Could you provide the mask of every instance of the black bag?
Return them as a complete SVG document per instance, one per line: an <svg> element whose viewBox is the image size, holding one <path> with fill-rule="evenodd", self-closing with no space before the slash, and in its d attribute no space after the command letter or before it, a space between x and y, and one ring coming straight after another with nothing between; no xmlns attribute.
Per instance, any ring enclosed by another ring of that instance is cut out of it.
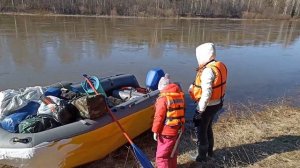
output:
<svg viewBox="0 0 300 168"><path fill-rule="evenodd" d="M53 116L45 114L43 114L30 118L26 119L21 122L18 127L19 129L19 133L35 133L43 131L57 127L61 125L61 124L54 119Z"/></svg>
<svg viewBox="0 0 300 168"><path fill-rule="evenodd" d="M61 100L60 99L59 104L57 104L50 98L46 96L42 96L41 99L42 102L46 104L54 104L55 106L55 108L51 109L53 117L59 122L63 124L68 124L76 121L79 117L79 112L77 108L72 104L70 103L65 102L67 101Z"/></svg>
<svg viewBox="0 0 300 168"><path fill-rule="evenodd" d="M61 110L57 112L57 120L62 124L67 124L77 121L78 118L80 117L78 109L72 104L70 103L64 106L64 108L60 109Z"/></svg>
<svg viewBox="0 0 300 168"><path fill-rule="evenodd" d="M95 119L100 117L106 113L107 111L108 113L108 109L105 98L103 95L90 95L82 97L81 97L72 102L77 109L79 110L80 114L81 117L89 119Z"/></svg>

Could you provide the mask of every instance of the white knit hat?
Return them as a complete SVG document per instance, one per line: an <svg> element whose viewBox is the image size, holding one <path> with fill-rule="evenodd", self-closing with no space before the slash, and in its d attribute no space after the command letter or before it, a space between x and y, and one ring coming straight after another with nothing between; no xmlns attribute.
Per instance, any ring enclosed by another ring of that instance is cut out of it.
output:
<svg viewBox="0 0 300 168"><path fill-rule="evenodd" d="M170 80L169 75L167 72L163 78L162 76L158 84L158 90L160 90L160 91L164 89L169 83L170 85Z"/></svg>
<svg viewBox="0 0 300 168"><path fill-rule="evenodd" d="M196 56L198 63L199 66L203 66L204 65L210 61L214 59L215 59L216 55L216 52L215 47L213 43L206 43L199 45L196 49Z"/></svg>

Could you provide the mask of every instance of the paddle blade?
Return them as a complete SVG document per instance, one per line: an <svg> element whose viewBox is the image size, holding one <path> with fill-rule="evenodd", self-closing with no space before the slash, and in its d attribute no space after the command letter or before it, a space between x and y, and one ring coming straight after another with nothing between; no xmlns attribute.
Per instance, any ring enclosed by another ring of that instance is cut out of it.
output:
<svg viewBox="0 0 300 168"><path fill-rule="evenodd" d="M147 157L135 144L131 144L132 147L135 155L136 157L139 161L143 168L153 168L153 166L150 161Z"/></svg>

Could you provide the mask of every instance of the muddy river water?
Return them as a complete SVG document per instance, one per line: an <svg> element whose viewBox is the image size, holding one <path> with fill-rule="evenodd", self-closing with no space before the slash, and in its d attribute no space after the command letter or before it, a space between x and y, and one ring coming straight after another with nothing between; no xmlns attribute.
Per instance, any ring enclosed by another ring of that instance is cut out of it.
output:
<svg viewBox="0 0 300 168"><path fill-rule="evenodd" d="M133 73L143 86L147 72L152 68L159 67L170 74L172 79L181 83L185 93L194 78L197 65L195 54L195 48L203 42L215 42L217 50L217 58L225 63L229 68L228 89L226 99L230 102L262 102L275 101L279 98L284 97L300 101L300 22L284 21L274 21L262 20L258 21L240 20L196 20L160 19L107 18L85 17L71 17L15 16L0 15L0 90L38 85L46 85L61 81L83 81L82 74L85 73L101 77L123 73Z"/></svg>

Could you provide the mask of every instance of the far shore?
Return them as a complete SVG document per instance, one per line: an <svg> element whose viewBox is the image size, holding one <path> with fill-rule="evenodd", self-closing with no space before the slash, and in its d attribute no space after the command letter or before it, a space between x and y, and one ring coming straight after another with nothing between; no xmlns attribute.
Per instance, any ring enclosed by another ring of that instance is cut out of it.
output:
<svg viewBox="0 0 300 168"><path fill-rule="evenodd" d="M130 16L110 15L91 15L71 14L66 14L46 13L35 13L15 12L0 12L0 15L4 15L29 16L40 16L59 17L79 17L98 18L114 18L119 19L117 18L134 19L170 19L179 20L183 19L184 20L248 20L257 21L272 20L276 21L280 20L287 21L300 21L300 19L292 19L294 18L287 19L283 19L277 18L279 19L274 18L274 19L267 18L263 19L243 18L225 18L227 17L222 18L202 17L180 17L182 16L174 17L161 17L151 16L147 17L135 16Z"/></svg>

